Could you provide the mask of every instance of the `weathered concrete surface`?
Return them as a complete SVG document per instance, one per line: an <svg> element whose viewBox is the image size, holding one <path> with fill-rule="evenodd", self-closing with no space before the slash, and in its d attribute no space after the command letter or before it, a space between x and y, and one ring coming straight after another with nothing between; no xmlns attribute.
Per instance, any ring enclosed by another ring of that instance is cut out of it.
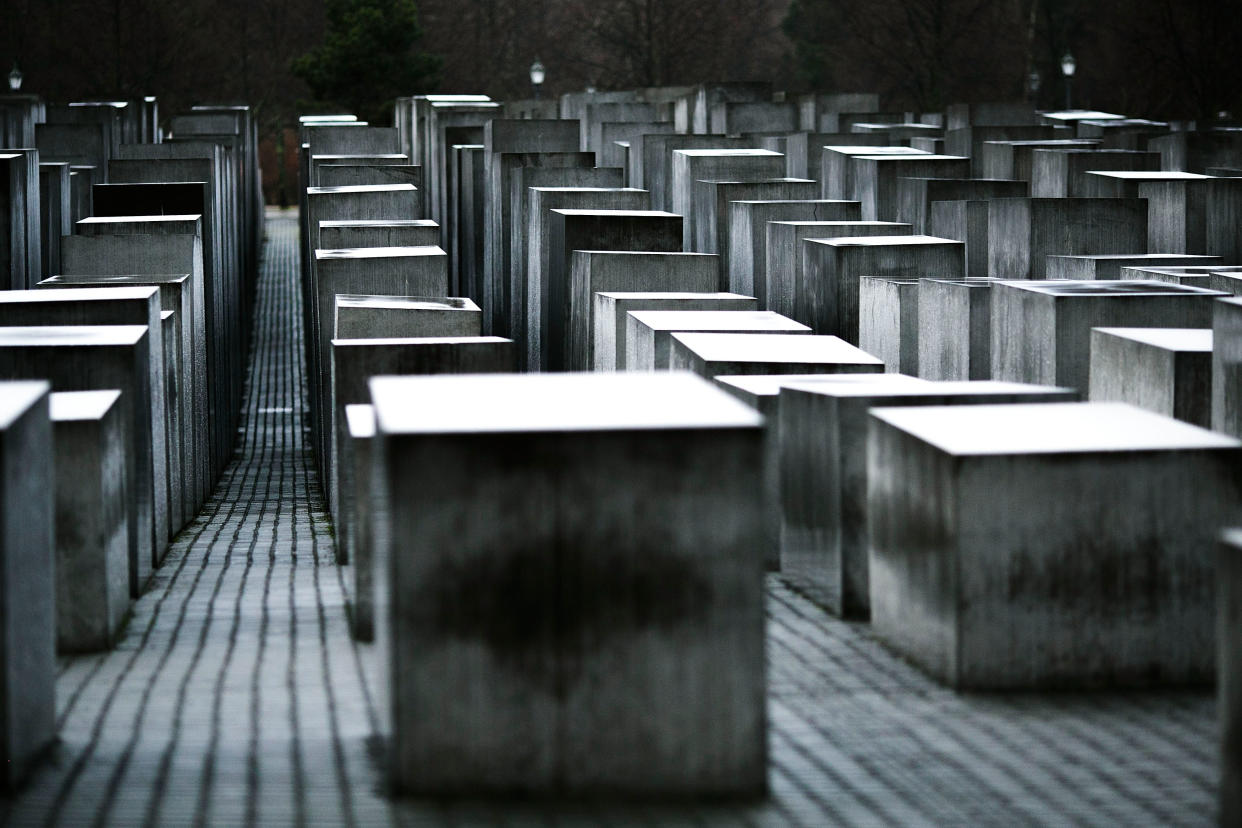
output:
<svg viewBox="0 0 1242 828"><path fill-rule="evenodd" d="M1022 689L1210 683L1216 668L1213 549L1218 528L1237 516L1242 448L1239 441L1118 403L1063 404L879 409L874 412L869 437L868 489L872 627L882 640L941 681L958 689ZM926 491L943 493L934 508L927 508Z"/></svg>
<svg viewBox="0 0 1242 828"><path fill-rule="evenodd" d="M868 553L868 426L871 409L890 406L952 406L1025 402L1061 402L1077 400L1076 395L1063 389L988 381L934 383L903 376L884 375L867 381L794 384L782 388L778 405L782 507L781 538L782 571L813 584L829 598L828 609L844 617L867 618L871 605Z"/></svg>
<svg viewBox="0 0 1242 828"><path fill-rule="evenodd" d="M943 381L991 380L991 280L960 280L920 279L918 287L919 354L917 376L924 379Z"/></svg>
<svg viewBox="0 0 1242 828"><path fill-rule="evenodd" d="M758 310L755 298L733 293L707 292L625 292L597 291L594 295L594 324L593 371L613 371L626 370L628 314L635 311L662 310Z"/></svg>
<svg viewBox="0 0 1242 828"><path fill-rule="evenodd" d="M1004 279L1046 279L1046 257L1053 254L1071 255L1134 254L1147 252L1148 202L1137 198L1086 198L1044 199L1002 198L990 203L988 218L989 256L988 276Z"/></svg>
<svg viewBox="0 0 1242 828"><path fill-rule="evenodd" d="M929 278L962 278L964 266L964 246L961 242L920 235L901 236L885 236L808 239L803 242L804 259L800 283L796 286L793 318L811 326L818 333L836 335L855 345L859 342L859 301L860 279L866 275L908 279Z"/></svg>
<svg viewBox="0 0 1242 828"><path fill-rule="evenodd" d="M803 281L805 239L871 236L885 236L907 234L912 230L908 224L885 222L818 220L768 221L766 239L765 283L756 285L756 295L766 295L766 301L761 301L761 307L792 316L798 307L798 292Z"/></svg>
<svg viewBox="0 0 1242 828"><path fill-rule="evenodd" d="M1231 298L1213 303L1211 318L1213 337L1212 376L1212 429L1242 438L1242 299Z"/></svg>
<svg viewBox="0 0 1242 828"><path fill-rule="evenodd" d="M690 370L708 379L721 375L783 374L805 373L833 374L840 373L883 373L884 367L881 361L835 336L771 334L701 333L673 333L671 342L670 367L673 371Z"/></svg>
<svg viewBox="0 0 1242 828"><path fill-rule="evenodd" d="M377 378L371 383L384 502L405 504L387 517L392 585L392 629L393 782L402 791L440 794L521 791L536 795L762 795L767 787L762 577L764 530L761 417L705 381L682 374L569 374L507 377ZM427 487L416 468L438 468L436 487ZM418 519L433 509L443 519Z"/></svg>
<svg viewBox="0 0 1242 828"><path fill-rule="evenodd" d="M1090 346L1089 400L1093 402L1122 402L1206 428L1211 428L1212 329L1116 328L1092 328Z"/></svg>
<svg viewBox="0 0 1242 828"><path fill-rule="evenodd" d="M675 332L760 333L781 334L810 334L809 328L788 318L770 311L723 310L655 310L630 312L627 321L625 370L638 371L669 370L671 335Z"/></svg>
<svg viewBox="0 0 1242 828"><path fill-rule="evenodd" d="M860 283L859 348L883 360L888 373L918 374L920 326L918 309L920 280L864 276Z"/></svg>
<svg viewBox="0 0 1242 828"><path fill-rule="evenodd" d="M1096 282L1060 281L997 281L992 286L992 375L997 380L1054 385L1085 390L1089 388L1090 330L1094 327L1122 326L1130 327L1205 328L1212 324L1213 303L1220 293L1204 289L1157 282L1100 281Z"/></svg>

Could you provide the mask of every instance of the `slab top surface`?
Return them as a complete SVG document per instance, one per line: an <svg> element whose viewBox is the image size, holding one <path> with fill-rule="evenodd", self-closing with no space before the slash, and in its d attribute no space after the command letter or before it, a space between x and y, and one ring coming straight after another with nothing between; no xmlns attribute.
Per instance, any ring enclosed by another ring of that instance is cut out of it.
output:
<svg viewBox="0 0 1242 828"><path fill-rule="evenodd" d="M82 325L78 326L28 326L0 327L0 347L53 347L76 346L123 346L137 344L147 334L147 325L126 325L92 326Z"/></svg>
<svg viewBox="0 0 1242 828"><path fill-rule="evenodd" d="M754 297L741 294L724 292L706 293L694 292L596 292L596 295L619 301L633 300L637 301L646 300L698 300L702 299L713 300L748 299L754 299Z"/></svg>
<svg viewBox="0 0 1242 828"><path fill-rule="evenodd" d="M743 330L784 331L791 332L812 330L807 326L774 311L730 310L648 310L644 311L630 311L629 315L651 329L659 331L694 331L699 330L712 331Z"/></svg>
<svg viewBox="0 0 1242 828"><path fill-rule="evenodd" d="M377 377L369 381L378 428L388 434L595 431L757 427L763 419L747 406L700 377L684 372L602 373L509 374L408 377Z"/></svg>
<svg viewBox="0 0 1242 828"><path fill-rule="evenodd" d="M620 217L669 217L682 218L679 214L672 213L667 211L647 210L601 209L578 208L553 208L552 212L567 216L597 216ZM643 251L630 251L634 253Z"/></svg>
<svg viewBox="0 0 1242 828"><path fill-rule="evenodd" d="M732 386L756 397L767 396L778 396L783 388L822 385L833 386L847 384L860 384L869 387L895 388L910 385L929 385L929 381L902 374L787 374L785 375L720 375L713 377L716 382Z"/></svg>
<svg viewBox="0 0 1242 828"><path fill-rule="evenodd" d="M1149 262L1158 263L1165 260L1180 260L1191 259L1220 260L1219 256L1193 254L1147 253L1145 254L1115 254L1081 255L1053 254L1048 257L1052 258L1095 261L1120 261Z"/></svg>
<svg viewBox="0 0 1242 828"><path fill-rule="evenodd" d="M835 336L791 334L700 333L675 333L671 335L705 361L756 363L791 362L832 364L837 363L883 365L882 361Z"/></svg>
<svg viewBox="0 0 1242 828"><path fill-rule="evenodd" d="M103 216L93 216L80 219L75 224L105 224L138 223L184 222L201 220L201 214L162 214L158 215Z"/></svg>
<svg viewBox="0 0 1242 828"><path fill-rule="evenodd" d="M848 145L825 145L823 149L844 155L861 156L906 155L914 155L925 156L930 154L923 150L907 147L858 146Z"/></svg>
<svg viewBox="0 0 1242 828"><path fill-rule="evenodd" d="M964 245L959 241L924 235L891 235L893 236L843 237L806 240L812 243L836 247L866 247L889 246L932 245Z"/></svg>
<svg viewBox="0 0 1242 828"><path fill-rule="evenodd" d="M1042 113L1044 117L1057 120L1091 120L1100 121L1125 120L1125 116L1117 114L1098 111L1086 110L1062 110L1064 111L1048 112Z"/></svg>
<svg viewBox="0 0 1242 828"><path fill-rule="evenodd" d="M46 284L59 285L96 284L110 284L132 286L144 286L148 284L163 284L184 282L190 278L190 274L63 274L49 277L38 284L41 286Z"/></svg>
<svg viewBox="0 0 1242 828"><path fill-rule="evenodd" d="M1113 336L1132 340L1165 350L1183 352L1212 353L1213 331L1209 328L1146 328L1102 327L1093 329Z"/></svg>
<svg viewBox="0 0 1242 828"><path fill-rule="evenodd" d="M335 338L331 340L332 345L337 346L370 347L374 348L392 346L415 347L429 347L447 345L476 345L509 343L513 341L504 337L490 336L447 336L443 337L399 337L377 338Z"/></svg>
<svg viewBox="0 0 1242 828"><path fill-rule="evenodd" d="M324 220L319 222L321 228L326 227L339 227L343 228L364 227L439 227L435 220L425 219L409 219L407 220Z"/></svg>
<svg viewBox="0 0 1242 828"><path fill-rule="evenodd" d="M0 430L7 429L32 405L36 402L41 395L49 391L50 386L47 382L39 381L0 381Z"/></svg>
<svg viewBox="0 0 1242 828"><path fill-rule="evenodd" d="M1140 296L1173 295L1226 297L1226 293L1197 287L1150 280L1002 280L997 283L1004 286L1052 296Z"/></svg>
<svg viewBox="0 0 1242 828"><path fill-rule="evenodd" d="M307 195L361 193L406 192L416 192L417 188L410 184L392 184L388 185L346 185L323 187L307 187Z"/></svg>
<svg viewBox="0 0 1242 828"><path fill-rule="evenodd" d="M121 396L120 390L111 389L106 390L62 392L55 392L49 395L50 419L55 422L101 420Z"/></svg>
<svg viewBox="0 0 1242 828"><path fill-rule="evenodd" d="M764 149L675 149L673 152L694 158L707 157L783 157L783 153Z"/></svg>
<svg viewBox="0 0 1242 828"><path fill-rule="evenodd" d="M1188 450L1242 448L1242 441L1122 403L1044 403L1024 404L874 409L872 415L947 453L962 456Z"/></svg>
<svg viewBox="0 0 1242 828"><path fill-rule="evenodd" d="M420 297L377 295L336 294L336 307L390 309L397 310L480 311L477 306L470 298L448 297Z"/></svg>
<svg viewBox="0 0 1242 828"><path fill-rule="evenodd" d="M842 228L857 227L909 227L909 223L882 221L850 220L783 220L768 222L769 226L773 224L784 226L801 227L838 227Z"/></svg>
<svg viewBox="0 0 1242 828"><path fill-rule="evenodd" d="M316 260L345 259L398 258L407 258L437 256L445 256L445 252L439 246L429 245L425 246L389 247L330 249L315 249Z"/></svg>
<svg viewBox="0 0 1242 828"><path fill-rule="evenodd" d="M116 287L85 287L51 291L47 289L0 291L0 304L62 304L80 301L92 302L97 301L121 301L148 300L158 295L159 288L147 286L118 286Z"/></svg>
<svg viewBox="0 0 1242 828"><path fill-rule="evenodd" d="M1206 180L1215 177L1195 173L1176 171L1145 171L1123 170L1101 170L1099 171L1086 171L1092 175L1127 180L1150 181Z"/></svg>
<svg viewBox="0 0 1242 828"><path fill-rule="evenodd" d="M370 404L350 404L345 406L345 417L350 436L356 439L368 439L373 437L375 432L375 418L374 407Z"/></svg>
<svg viewBox="0 0 1242 828"><path fill-rule="evenodd" d="M901 153L870 153L858 157L858 160L893 162L918 161L959 160L965 161L970 159L960 156L925 153L921 154Z"/></svg>
<svg viewBox="0 0 1242 828"><path fill-rule="evenodd" d="M918 383L900 382L888 384L881 382L877 380L873 383L858 383L851 385L827 386L821 384L799 385L789 387L828 396L863 398L965 396L1030 394L1035 395L1070 395L1075 393L1072 389L1030 384L988 380L972 381L922 381Z"/></svg>
<svg viewBox="0 0 1242 828"><path fill-rule="evenodd" d="M989 278L979 278L975 279L960 279L956 280L948 279L924 279L919 281L930 282L960 287L975 288L990 288L996 280Z"/></svg>

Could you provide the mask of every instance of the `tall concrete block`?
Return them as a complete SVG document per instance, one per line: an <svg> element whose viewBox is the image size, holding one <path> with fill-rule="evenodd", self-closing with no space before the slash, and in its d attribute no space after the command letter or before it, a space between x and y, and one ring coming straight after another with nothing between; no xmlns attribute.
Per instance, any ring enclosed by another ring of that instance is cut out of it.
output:
<svg viewBox="0 0 1242 828"><path fill-rule="evenodd" d="M1213 303L1211 322L1213 337L1212 372L1212 428L1217 431L1242 438L1242 299L1231 298Z"/></svg>
<svg viewBox="0 0 1242 828"><path fill-rule="evenodd" d="M836 199L857 199L854 158L866 156L873 157L884 155L928 155L925 152L907 147L892 147L882 144L869 145L824 145L821 149L821 194L823 198Z"/></svg>
<svg viewBox="0 0 1242 828"><path fill-rule="evenodd" d="M629 210L585 210L568 208L551 210L547 238L549 257L546 294L530 293L531 320L540 319L539 352L541 370L569 370L576 364L588 367L585 353L578 364L571 350L571 327L581 332L581 344L586 345L590 308L587 295L581 295L579 326L575 326L571 317L574 288L571 282L574 251L578 250L676 252L681 251L682 217L663 211Z"/></svg>
<svg viewBox="0 0 1242 828"><path fill-rule="evenodd" d="M767 224L771 221L793 221L859 220L860 208L857 202L820 199L804 200L734 200L729 204L731 228L726 272L728 291L754 296L766 305L767 301Z"/></svg>
<svg viewBox="0 0 1242 828"><path fill-rule="evenodd" d="M625 368L631 371L647 371L668 370L670 366L671 335L678 332L744 333L763 334L810 334L810 328L771 311L665 310L630 312L627 321Z"/></svg>
<svg viewBox="0 0 1242 828"><path fill-rule="evenodd" d="M798 305L798 290L803 281L802 272L804 261L802 247L805 239L870 236L885 236L907 234L911 229L908 224L866 221L782 221L767 222L766 245L765 283L756 285L755 294L762 301L760 307L793 316Z"/></svg>
<svg viewBox="0 0 1242 828"><path fill-rule="evenodd" d="M124 418L118 390L53 393L50 398L50 413L54 432L56 520L55 541L57 650L62 653L89 652L112 648L129 607L128 522L129 475Z"/></svg>
<svg viewBox="0 0 1242 828"><path fill-rule="evenodd" d="M960 242L927 236L894 236L885 236L808 239L803 242L802 254L804 258L800 282L795 288L794 318L809 325L818 333L836 335L853 344L859 343L860 281L864 275L906 279L933 278L962 278L964 268L964 245Z"/></svg>
<svg viewBox="0 0 1242 828"><path fill-rule="evenodd" d="M919 342L920 335L918 305L920 280L900 279L880 277L863 277L860 283L859 348L883 360L888 373L918 374Z"/></svg>
<svg viewBox="0 0 1242 828"><path fill-rule="evenodd" d="M440 233L436 223L427 219L348 221L320 221L319 226L319 245L324 249L346 249L366 247L409 247L437 245Z"/></svg>
<svg viewBox="0 0 1242 828"><path fill-rule="evenodd" d="M0 585L4 598L0 615L0 633L5 641L0 659L0 706L0 756L3 760L3 782L7 789L22 783L37 760L51 746L56 734L56 589L54 531L55 512L53 435L49 415L47 382L0 382Z"/></svg>
<svg viewBox="0 0 1242 828"><path fill-rule="evenodd" d="M407 793L522 792L529 795L754 796L766 791L766 719L764 698L762 429L759 415L709 384L683 374L568 375L494 377L375 378L370 385L377 426L375 444L386 547L377 550L386 582L376 592L391 608L378 607L377 630L391 617L392 769L395 787ZM434 490L409 471L417 467L441 469Z"/></svg>
<svg viewBox="0 0 1242 828"><path fill-rule="evenodd" d="M1135 254L1147 252L1146 238L1148 207L1146 200L1134 198L1091 198L1037 199L1006 198L994 200L990 205L988 217L989 257L988 275L1004 279L1046 279L1046 258L1052 254L1070 255Z"/></svg>
<svg viewBox="0 0 1242 828"><path fill-rule="evenodd" d="M1072 139L1055 139L1051 140L1005 141L985 141L980 149L981 165L978 169L978 173L982 178L1015 180L1029 182L1033 176L1033 153L1039 150L1091 150L1100 148L1101 144L1098 140Z"/></svg>
<svg viewBox="0 0 1242 828"><path fill-rule="evenodd" d="M1139 255L1081 255L1077 256L1051 255L1046 258L1046 273L1049 280L1067 279L1080 280L1113 280L1127 278L1124 272L1129 268L1144 269L1163 269L1169 267L1208 265L1215 261L1219 261L1219 257L1155 253Z"/></svg>
<svg viewBox="0 0 1242 828"><path fill-rule="evenodd" d="M1242 627L1242 530L1234 528L1223 531L1218 542L1216 562L1218 587L1216 592L1217 694L1221 733L1220 740L1221 769L1218 818L1221 825L1235 824L1242 819L1242 666L1238 644L1239 631Z"/></svg>
<svg viewBox="0 0 1242 828"><path fill-rule="evenodd" d="M1033 152L1030 186L1030 196L1035 197L1087 197L1091 195L1092 183L1088 177L1089 172L1103 170L1160 171L1160 157L1158 153L1095 149L1085 150L1047 150L1037 149Z"/></svg>
<svg viewBox="0 0 1242 828"><path fill-rule="evenodd" d="M643 135L641 142L641 151L635 156L641 159L641 166L630 170L630 186L641 187L651 192L651 208L671 210L672 200L672 174L673 152L683 149L745 149L751 143L739 137L728 137L719 135L691 134Z"/></svg>
<svg viewBox="0 0 1242 828"><path fill-rule="evenodd" d="M917 376L924 379L948 381L986 380L991 378L991 280L960 280L920 279L918 285L919 297L918 301L919 355Z"/></svg>
<svg viewBox="0 0 1242 828"><path fill-rule="evenodd" d="M781 567L784 574L810 587L832 612L845 617L867 618L871 607L871 575L868 557L868 425L872 409L889 406L951 406L1027 402L1063 402L1076 400L1076 395L1063 389L998 382L928 382L901 375L888 375L850 382L821 382L784 385L778 405L781 488Z"/></svg>
<svg viewBox="0 0 1242 828"><path fill-rule="evenodd" d="M919 153L891 155L861 156L852 158L855 196L860 201L863 220L899 220L898 178L966 178L969 174L970 158Z"/></svg>
<svg viewBox="0 0 1242 828"><path fill-rule="evenodd" d="M683 217L683 242L685 250L695 250L697 216L694 199L695 182L704 180L757 181L778 178L784 174L784 156L779 153L761 149L677 149L672 152L671 175L671 200L668 210Z"/></svg>
<svg viewBox="0 0 1242 828"><path fill-rule="evenodd" d="M157 538L155 515L158 502L155 496L156 463L161 457L156 451L150 409L142 403L150 399L150 360L148 354L148 329L143 326L95 326L77 325L69 327L0 327L0 377L8 379L47 379L55 391L84 391L118 389L123 393L120 402L128 426L126 454L133 461L134 477L128 502L130 527L128 549L129 587L131 597L139 597L150 578L153 562L162 557L167 538Z"/></svg>
<svg viewBox="0 0 1242 828"><path fill-rule="evenodd" d="M1211 325L1214 300L1224 294L1204 289L1151 281L1110 281L1088 282L1066 281L994 281L992 288L992 372L994 379L1071 387L1083 391L1089 388L1090 330L1094 327L1136 327L1203 328Z"/></svg>
<svg viewBox="0 0 1242 828"><path fill-rule="evenodd" d="M1205 428L1211 427L1212 329L1094 328L1091 332L1088 399L1093 402L1123 402Z"/></svg>
<svg viewBox="0 0 1242 828"><path fill-rule="evenodd" d="M598 372L626 370L628 316L630 312L653 310L757 310L755 298L733 293L699 292L620 292L602 291L594 293L594 361L593 370Z"/></svg>
<svg viewBox="0 0 1242 828"><path fill-rule="evenodd" d="M39 202L40 238L40 278L60 272L60 237L72 233L72 208L71 171L69 163L48 163L40 162L39 169L40 197Z"/></svg>
<svg viewBox="0 0 1242 828"><path fill-rule="evenodd" d="M902 177L897 180L896 214L893 220L911 224L915 233L928 233L936 235L928 228L932 203L940 201L984 201L996 198L1025 197L1027 187L1021 182L997 179L971 179Z"/></svg>
<svg viewBox="0 0 1242 828"><path fill-rule="evenodd" d="M872 627L883 642L945 684L960 689L1036 689L1207 683L1215 674L1215 569L1211 555L1219 528L1238 515L1242 442L1125 405L1107 403L895 408L874 410L868 441L868 492ZM943 494L930 509L925 495L932 487Z"/></svg>
<svg viewBox="0 0 1242 828"><path fill-rule="evenodd" d="M352 562L353 581L351 622L354 638L365 641L374 640L375 590L371 486L373 469L372 446L375 430L374 408L369 403L345 406L345 425L348 431L347 439L343 441L340 460L342 472L340 518L337 527L338 533L343 533L345 541L345 559Z"/></svg>
<svg viewBox="0 0 1242 828"><path fill-rule="evenodd" d="M570 272L568 328L568 364L571 370L587 371L595 365L595 296L601 292L634 292L639 291L713 293L719 281L720 265L718 256L696 253L597 250L575 250L572 254Z"/></svg>
<svg viewBox="0 0 1242 828"><path fill-rule="evenodd" d="M693 189L694 202L693 211L697 217L695 228L696 237L694 248L699 252L720 254L722 262L722 282L719 289L723 290L728 287L727 278L731 268L730 259L733 232L731 204L736 201L767 198L790 199L799 197L813 199L818 193L818 184L808 179L780 179L752 182L702 180L694 182Z"/></svg>
<svg viewBox="0 0 1242 828"><path fill-rule="evenodd" d="M350 470L341 462L349 436L344 406L365 403L369 398L368 383L372 377L381 375L480 374L508 373L514 371L516 355L513 341L505 338L485 336L444 337L333 339L331 345L327 431L331 434L326 461L329 507L335 521L342 518L342 492L351 483L342 477ZM338 536L337 548L338 562L345 563L347 531Z"/></svg>

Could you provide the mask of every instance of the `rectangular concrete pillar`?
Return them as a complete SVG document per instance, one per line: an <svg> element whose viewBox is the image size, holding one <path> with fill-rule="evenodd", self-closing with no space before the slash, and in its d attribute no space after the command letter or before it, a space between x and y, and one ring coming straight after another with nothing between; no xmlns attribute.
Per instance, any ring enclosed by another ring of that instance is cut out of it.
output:
<svg viewBox="0 0 1242 828"><path fill-rule="evenodd" d="M673 333L671 343L670 366L673 371L691 371L709 379L719 375L790 374L883 373L885 367L881 361L837 337L787 334Z"/></svg>

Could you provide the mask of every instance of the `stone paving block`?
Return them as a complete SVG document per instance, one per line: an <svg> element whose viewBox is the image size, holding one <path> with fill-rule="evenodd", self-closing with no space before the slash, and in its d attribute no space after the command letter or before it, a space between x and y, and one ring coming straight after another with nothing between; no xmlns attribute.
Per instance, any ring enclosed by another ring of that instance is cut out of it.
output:
<svg viewBox="0 0 1242 828"><path fill-rule="evenodd" d="M992 376L998 380L1054 385L1086 391L1089 387L1090 331L1093 327L1143 327L1202 328L1211 326L1213 300L1223 295L1206 289L1149 281L997 281L993 282L991 292Z"/></svg>
<svg viewBox="0 0 1242 828"><path fill-rule="evenodd" d="M1101 328L1091 330L1089 386L1088 399L1093 402L1123 402L1205 428L1211 428L1212 329Z"/></svg>
<svg viewBox="0 0 1242 828"><path fill-rule="evenodd" d="M3 787L11 789L22 782L56 737L56 622L54 452L47 382L0 382L0 457L3 461L0 483L0 582L6 610L0 617L5 643L0 660L0 679L5 687L0 697L5 725L0 730L0 756L3 760Z"/></svg>
<svg viewBox="0 0 1242 828"><path fill-rule="evenodd" d="M50 414L54 438L56 613L57 650L62 653L106 650L113 646L129 607L128 510L129 458L125 455L126 429L118 390L52 393L50 397Z"/></svg>
<svg viewBox="0 0 1242 828"><path fill-rule="evenodd" d="M760 333L771 334L808 334L812 331L806 326L772 311L722 310L652 310L629 312L627 321L625 369L631 371L669 370L672 332Z"/></svg>
<svg viewBox="0 0 1242 828"><path fill-rule="evenodd" d="M867 433L870 410L885 406L960 406L986 404L1076 401L1076 393L1063 389L998 382L927 382L899 374L851 382L821 382L783 386L778 404L781 487L781 570L817 586L829 597L828 609L844 617L867 618L872 608L868 539L869 511L867 496L869 478Z"/></svg>
<svg viewBox="0 0 1242 828"><path fill-rule="evenodd" d="M393 546L386 550L392 600L393 782L409 793L524 792L533 795L762 795L767 789L762 577L762 421L755 412L703 381L683 374L571 374L558 376L377 378L370 384L377 423L376 443ZM402 468L441 468L434 492ZM415 518L431 507L442 517L431 522ZM431 707L442 712L434 721L418 712ZM574 617L573 634L556 619Z"/></svg>
<svg viewBox="0 0 1242 828"><path fill-rule="evenodd" d="M1242 493L1242 442L1119 403L1038 404L875 409L867 444L872 626L879 638L937 679L957 689L1024 689L1210 683L1215 672L1215 573L1211 553L1219 527L1236 517ZM925 504L929 486L944 494L933 509ZM1101 501L1126 504L1124 509L1105 508Z"/></svg>
<svg viewBox="0 0 1242 828"><path fill-rule="evenodd" d="M642 291L708 293L715 292L720 279L720 263L718 255L672 252L656 252L601 249L602 250L573 250L570 271L568 337L569 365L572 370L590 370L595 363L596 297L600 292L631 292ZM623 316L618 324L624 326Z"/></svg>

